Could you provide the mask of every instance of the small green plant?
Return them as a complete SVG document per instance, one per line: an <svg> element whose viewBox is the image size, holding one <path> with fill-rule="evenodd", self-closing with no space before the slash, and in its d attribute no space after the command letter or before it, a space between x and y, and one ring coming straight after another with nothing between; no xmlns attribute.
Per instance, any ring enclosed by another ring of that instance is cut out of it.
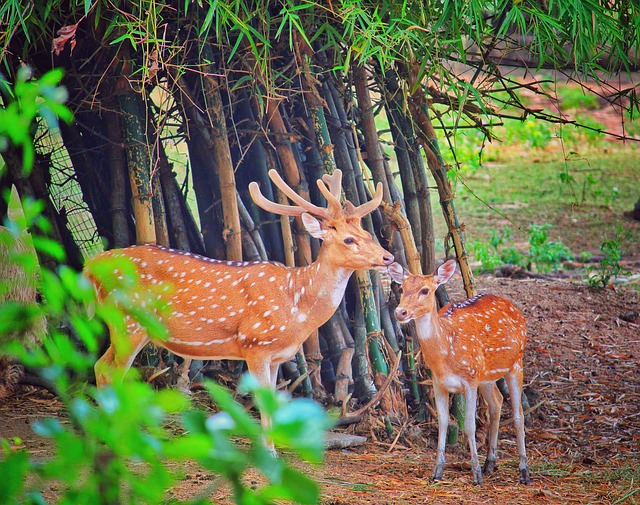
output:
<svg viewBox="0 0 640 505"><path fill-rule="evenodd" d="M615 239L603 241L600 248L603 254L603 257L597 266L590 266L587 270L588 277L587 279L590 286L596 289L602 289L606 287L611 279L623 275L629 275L629 272L622 267L619 263L622 253L622 242L631 238L631 232L618 225Z"/></svg>
<svg viewBox="0 0 640 505"><path fill-rule="evenodd" d="M471 245L471 251L476 260L480 261L481 266L476 270L486 272L491 272L493 271L502 264L502 260L494 248L480 241L474 241Z"/></svg>
<svg viewBox="0 0 640 505"><path fill-rule="evenodd" d="M515 246L507 246L511 241L513 237L513 232L509 226L504 226L501 230L491 229L490 232L489 246L480 241L476 241L471 244L471 249L474 256L481 264L480 271L492 271L496 268L504 264L522 265L526 264L526 257Z"/></svg>
<svg viewBox="0 0 640 505"><path fill-rule="evenodd" d="M579 261L582 263L586 263L590 261L593 255L592 254L590 251L581 251L579 255Z"/></svg>
<svg viewBox="0 0 640 505"><path fill-rule="evenodd" d="M563 109L569 110L576 109L596 110L599 106L597 96L586 92L581 87L573 86L558 86L557 91L557 95Z"/></svg>
<svg viewBox="0 0 640 505"><path fill-rule="evenodd" d="M576 115L576 120L581 126L575 126L576 131L581 139L591 146L597 145L604 140L604 134L601 132L606 131L606 125L598 121L589 115L583 114Z"/></svg>
<svg viewBox="0 0 640 505"><path fill-rule="evenodd" d="M547 223L542 225L532 224L529 227L529 243L530 247L529 256L529 263L535 265L538 271L545 272L558 269L562 261L573 259L573 256L567 246L560 241L556 242L549 242L547 230L551 225Z"/></svg>

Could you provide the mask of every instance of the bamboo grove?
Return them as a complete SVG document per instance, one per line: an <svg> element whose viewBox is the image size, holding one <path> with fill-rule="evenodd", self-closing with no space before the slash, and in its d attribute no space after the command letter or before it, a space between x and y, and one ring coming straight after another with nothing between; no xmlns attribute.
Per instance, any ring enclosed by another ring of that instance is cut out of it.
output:
<svg viewBox="0 0 640 505"><path fill-rule="evenodd" d="M539 66L575 64L588 73L601 68L591 52L600 39L608 42L611 66L630 66L628 41L638 40L634 27L623 41L605 16L586 40L571 32L571 11L560 6L554 24L544 17L543 4L511 2L306 2L257 0L242 2L146 0L134 2L9 1L0 11L7 30L0 36L3 78L14 83L22 65L40 76L52 68L63 68L74 122L61 122L57 133L39 129L36 139L36 163L29 175L22 171L22 153L10 148L2 153L7 168L3 173L2 187L14 184L22 198L33 197L46 201L46 214L54 224L52 236L64 246L71 264L81 269L83 237L70 230L68 208L52 201L53 178L62 152L67 167L64 175L78 182L96 232L110 249L145 241L227 260L271 260L302 267L312 261L320 245L306 234L299 220L280 219L255 207L247 191L249 182L258 181L267 199L280 200L266 173L274 167L299 194L322 206L314 181L339 167L344 175L344 197L357 206L369 200L373 184L383 183L384 204L364 221L364 226L414 274L435 270L434 243L446 240L459 261L468 297L476 293L465 250L463 226L454 210L454 197L441 151L449 137L437 138L433 103L439 103L461 116L460 122L490 133L483 118L501 116L479 76L481 69L501 84L502 99L527 114L543 117L544 113L526 109L509 90L518 84L499 73L489 57L506 39L529 40L533 48L555 33L554 44L536 53ZM306 394L328 395L346 410L349 397L365 404L398 367L401 373L380 405L385 413L397 416L429 411L423 373L417 365L411 328L401 330L392 316L395 293L387 299L385 281L374 273L357 272L337 313L306 343L296 362L283 367L282 375ZM434 237L431 198L436 194L449 230L448 237ZM382 147L376 118L384 118L393 148L393 165ZM449 63L465 63L477 72L465 81ZM625 2L615 6L616 19L635 15ZM581 41L569 55L563 41ZM479 47L480 56L474 62L467 52Z"/></svg>

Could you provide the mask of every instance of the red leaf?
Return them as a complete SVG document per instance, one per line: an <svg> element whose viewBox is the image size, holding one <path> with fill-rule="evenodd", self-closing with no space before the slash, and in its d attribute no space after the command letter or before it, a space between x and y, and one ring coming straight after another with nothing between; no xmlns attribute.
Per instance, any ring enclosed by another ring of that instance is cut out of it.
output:
<svg viewBox="0 0 640 505"><path fill-rule="evenodd" d="M77 28L79 24L79 22L74 25L70 25L60 28L57 32L58 36L53 41L53 47L52 49L55 54L58 55L64 50L65 45L69 42L70 48L70 52L72 53L75 47L76 43L75 37Z"/></svg>

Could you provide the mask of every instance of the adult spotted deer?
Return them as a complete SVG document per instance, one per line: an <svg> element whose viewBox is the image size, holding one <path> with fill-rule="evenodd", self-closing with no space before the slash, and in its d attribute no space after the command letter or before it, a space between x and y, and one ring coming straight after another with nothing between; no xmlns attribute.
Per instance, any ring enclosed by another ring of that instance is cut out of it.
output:
<svg viewBox="0 0 640 505"><path fill-rule="evenodd" d="M402 295L394 314L401 324L414 320L423 357L432 374L439 428L437 461L433 474L435 480L442 478L445 462L445 448L449 414L449 393L463 393L466 401L465 429L471 454L471 462L474 484L483 484L482 473L494 472L497 458L497 445L502 397L495 381L504 376L509 388L519 456L520 483L529 485L530 481L525 445L524 421L521 400L523 380L523 355L526 338L526 322L521 312L508 300L488 294L476 296L458 304L449 304L438 311L435 296L436 287L449 281L456 269L455 260L450 260L439 267L435 275L411 275L396 262L388 268L392 278L402 286ZM482 471L479 464L475 437L476 425L476 404L478 389L487 402L490 415L488 455Z"/></svg>
<svg viewBox="0 0 640 505"><path fill-rule="evenodd" d="M283 181L275 170L268 172L276 186L293 201L294 205L277 204L266 199L255 182L249 184L250 193L256 204L266 210L280 215L300 216L308 233L324 241L316 261L307 267L292 268L279 264L261 261L251 262L222 261L152 245L142 245L104 252L92 259L85 269L86 275L96 284L100 298L107 295L92 271L97 262L116 257L127 257L135 265L135 276L142 286L152 289L170 308L170 316L158 314L168 329L169 338L155 343L178 355L189 358L245 360L250 373L264 385L275 386L279 364L292 358L309 335L331 317L343 297L349 277L357 269L386 269L394 260L393 256L374 241L370 234L360 226L361 218L378 207L382 199L382 187L380 183L372 200L357 207L347 201L343 209L340 202L342 173L337 170L316 183L329 204L327 208L316 206L301 197ZM131 345L124 351L114 348L113 327L111 345L95 366L97 386L109 382L108 372L110 367L129 368L135 357L150 339L146 331L131 317L127 315L126 328ZM122 277L122 271L113 274Z"/></svg>

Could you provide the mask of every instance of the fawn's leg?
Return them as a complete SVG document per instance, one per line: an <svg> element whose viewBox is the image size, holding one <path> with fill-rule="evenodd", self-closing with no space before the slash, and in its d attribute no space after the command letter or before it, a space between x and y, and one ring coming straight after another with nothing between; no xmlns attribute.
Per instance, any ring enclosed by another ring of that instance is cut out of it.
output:
<svg viewBox="0 0 640 505"><path fill-rule="evenodd" d="M471 458L471 463L473 478L473 483L477 485L482 485L483 481L482 473L477 453L476 432L476 418L477 388L476 386L466 385L464 394L465 394L466 405L465 414L465 432L467 436Z"/></svg>
<svg viewBox="0 0 640 505"><path fill-rule="evenodd" d="M495 469L497 458L497 444L499 432L499 426L501 410L503 398L496 384L494 383L485 383L479 385L479 390L482 396L488 404L489 412L489 426L488 447L487 458L483 467L483 473L491 474Z"/></svg>
<svg viewBox="0 0 640 505"><path fill-rule="evenodd" d="M438 422L438 444L437 459L432 478L435 480L441 479L443 474L445 463L445 456L446 440L449 417L449 394L447 390L443 388L434 380L433 386L437 412Z"/></svg>
<svg viewBox="0 0 640 505"><path fill-rule="evenodd" d="M512 409L517 441L517 447L520 461L519 462L520 484L530 485L530 480L528 462L525 445L525 437L524 418L521 399L523 383L523 377L522 362L515 364L511 371L506 374L505 379L509 388Z"/></svg>

